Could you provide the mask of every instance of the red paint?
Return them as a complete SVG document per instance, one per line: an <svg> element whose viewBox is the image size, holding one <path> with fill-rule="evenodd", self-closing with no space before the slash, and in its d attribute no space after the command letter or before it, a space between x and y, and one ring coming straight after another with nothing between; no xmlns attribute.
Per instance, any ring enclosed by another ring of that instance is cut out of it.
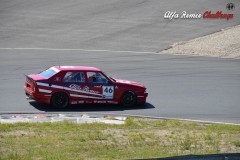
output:
<svg viewBox="0 0 240 160"><path fill-rule="evenodd" d="M203 14L203 18L206 18L204 19L208 18L215 19L220 19L218 18L223 19L228 19L226 20L232 19L234 15L232 14L223 14L222 11L218 11L215 13L211 13L211 11L207 11Z"/></svg>
<svg viewBox="0 0 240 160"><path fill-rule="evenodd" d="M107 76L99 69L94 67L78 66L54 66L53 69L60 70L56 74L51 77L47 79L42 77L38 74L33 74L26 76L26 80L24 88L26 95L31 98L39 102L50 104L52 95L57 92L63 92L67 94L69 99L69 104L74 103L80 104L87 103L107 103L116 104L120 103L121 98L122 94L126 91L130 91L134 92L137 98L137 103L145 103L148 93L145 93L146 87L139 83L126 80L122 80L118 79L113 80ZM83 72L87 76L87 72L97 72L102 74L109 82L108 84L96 84L94 85L89 83L88 79L86 79L86 83L76 83L72 82L68 83L64 83L64 77L67 72ZM108 98L109 94L103 92L111 92L113 97ZM60 81L56 81L56 77L58 80Z"/></svg>

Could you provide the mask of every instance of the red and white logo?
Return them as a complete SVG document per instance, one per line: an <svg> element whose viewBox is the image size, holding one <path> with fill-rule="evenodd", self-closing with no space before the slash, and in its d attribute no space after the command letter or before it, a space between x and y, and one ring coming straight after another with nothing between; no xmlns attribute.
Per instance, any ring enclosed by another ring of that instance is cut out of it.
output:
<svg viewBox="0 0 240 160"><path fill-rule="evenodd" d="M164 19L170 19L168 20L177 19L202 19L200 18L207 19L224 19L228 20L234 18L234 14L230 13L225 13L221 11L211 12L213 11L206 11L202 13L190 13L186 11L183 11L180 13L176 11L166 11L164 15ZM228 12L234 9L235 7L236 6L232 3L228 3L226 6L226 8L228 11Z"/></svg>

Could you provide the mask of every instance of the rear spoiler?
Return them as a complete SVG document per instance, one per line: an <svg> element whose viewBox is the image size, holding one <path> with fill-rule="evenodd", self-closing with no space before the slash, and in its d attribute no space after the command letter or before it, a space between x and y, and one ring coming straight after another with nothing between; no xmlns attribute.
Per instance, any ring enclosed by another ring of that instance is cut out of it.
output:
<svg viewBox="0 0 240 160"><path fill-rule="evenodd" d="M26 78L26 80L31 82L31 80L33 84L35 82L32 78L25 74L24 75Z"/></svg>

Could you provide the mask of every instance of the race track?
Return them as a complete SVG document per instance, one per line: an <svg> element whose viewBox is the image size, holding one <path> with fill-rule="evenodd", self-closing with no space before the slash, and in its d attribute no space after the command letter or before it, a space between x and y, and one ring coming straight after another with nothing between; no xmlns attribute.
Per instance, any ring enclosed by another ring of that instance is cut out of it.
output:
<svg viewBox="0 0 240 160"><path fill-rule="evenodd" d="M217 19L211 20L198 19L192 20L177 19L171 21L163 18L165 11L186 11L190 13L202 13L207 10L216 11L220 10L227 13L226 5L229 1L207 0L196 1L192 0L109 0L73 0L69 1L45 0L33 1L29 0L17 1L0 0L0 103L0 113L41 112L65 112L60 110L54 110L43 105L27 101L23 92L24 74L35 73L54 65L86 65L100 68L110 75L140 82L147 86L149 94L148 103L142 107L138 106L131 108L122 108L118 106L71 106L66 112L130 114L135 115L199 120L232 123L240 123L240 61L231 59L165 55L160 52L176 42L190 39L218 31L225 28L239 24L240 16L239 12L240 2L236 0L232 1L235 5L235 10L231 11L236 16L230 20Z"/></svg>

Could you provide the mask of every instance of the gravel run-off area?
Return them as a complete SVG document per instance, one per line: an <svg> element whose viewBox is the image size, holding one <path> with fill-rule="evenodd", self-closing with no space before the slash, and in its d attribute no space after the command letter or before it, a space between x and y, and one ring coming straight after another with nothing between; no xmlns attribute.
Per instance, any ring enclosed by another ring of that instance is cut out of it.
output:
<svg viewBox="0 0 240 160"><path fill-rule="evenodd" d="M240 59L240 25L229 28L223 29L219 32L218 32L208 35L194 39L188 41L180 42L173 44L171 48L168 49L163 51L165 53L179 55L186 55L207 56L212 57L231 58Z"/></svg>

